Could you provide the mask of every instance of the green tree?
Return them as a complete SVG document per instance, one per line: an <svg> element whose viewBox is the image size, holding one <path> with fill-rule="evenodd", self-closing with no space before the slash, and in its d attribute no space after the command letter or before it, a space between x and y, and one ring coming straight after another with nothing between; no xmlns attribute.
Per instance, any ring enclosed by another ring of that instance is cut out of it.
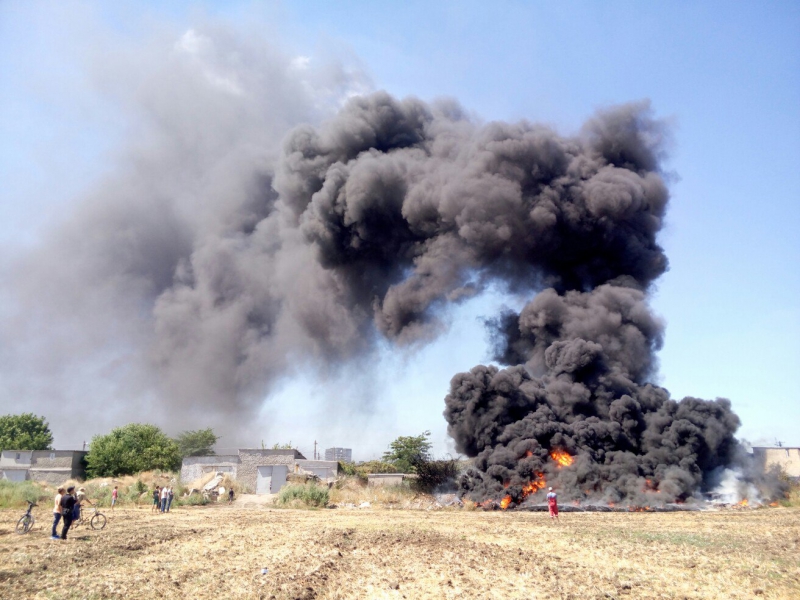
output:
<svg viewBox="0 0 800 600"><path fill-rule="evenodd" d="M278 443L275 443L272 448L272 449L276 450L283 449L294 449L294 445L293 447L291 440L287 443L282 444Z"/></svg>
<svg viewBox="0 0 800 600"><path fill-rule="evenodd" d="M212 428L199 430L182 432L175 440L179 448L180 453L182 457L211 455L215 454L213 447L219 438L213 432Z"/></svg>
<svg viewBox="0 0 800 600"><path fill-rule="evenodd" d="M391 463L396 467L399 472L406 473L415 473L417 464L430 460L430 450L433 444L429 441L430 431L425 431L418 436L400 436L390 443L388 451L383 454L383 461Z"/></svg>
<svg viewBox="0 0 800 600"><path fill-rule="evenodd" d="M18 415L5 415L0 417L0 451L7 450L46 450L51 448L53 437L48 424L44 417L38 417L31 413L25 413Z"/></svg>
<svg viewBox="0 0 800 600"><path fill-rule="evenodd" d="M93 437L87 459L87 476L92 477L102 477L135 474L144 471L156 469L167 470L177 470L181 464L181 454L177 443L171 439L159 428L153 425L132 423L112 430L108 435Z"/></svg>

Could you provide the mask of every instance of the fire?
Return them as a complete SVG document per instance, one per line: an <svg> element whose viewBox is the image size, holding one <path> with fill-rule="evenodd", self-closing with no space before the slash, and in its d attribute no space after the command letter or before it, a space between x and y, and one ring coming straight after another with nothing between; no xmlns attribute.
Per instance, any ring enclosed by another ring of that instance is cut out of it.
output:
<svg viewBox="0 0 800 600"><path fill-rule="evenodd" d="M546 482L544 478L544 474L540 472L535 473L537 479L533 480L522 486L521 498L518 500L521 502L529 495L534 493L542 489L546 486ZM500 502L500 507L505 510L514 501L510 495L506 495ZM505 488L509 487L510 482L504 482L504 486Z"/></svg>
<svg viewBox="0 0 800 600"><path fill-rule="evenodd" d="M746 499L744 499L738 503L738 505L743 506L748 506L748 499L744 498Z"/></svg>
<svg viewBox="0 0 800 600"><path fill-rule="evenodd" d="M777 502L773 502L768 505L771 507L777 507L778 505L778 503Z"/></svg>
<svg viewBox="0 0 800 600"><path fill-rule="evenodd" d="M562 450L552 450L549 456L561 466L568 466L573 465L574 459L571 455L566 452Z"/></svg>

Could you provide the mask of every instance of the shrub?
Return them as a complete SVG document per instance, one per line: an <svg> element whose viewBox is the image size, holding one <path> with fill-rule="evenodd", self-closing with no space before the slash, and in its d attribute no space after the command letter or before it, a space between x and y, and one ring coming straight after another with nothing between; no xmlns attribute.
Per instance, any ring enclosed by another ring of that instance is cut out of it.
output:
<svg viewBox="0 0 800 600"><path fill-rule="evenodd" d="M173 505L184 506L198 506L205 505L209 503L208 497L200 493L196 493L186 496L182 496L180 497L176 495L173 500Z"/></svg>
<svg viewBox="0 0 800 600"><path fill-rule="evenodd" d="M280 492L278 496L277 503L281 505L289 505L293 506L304 505L308 507L323 507L327 505L329 501L329 491L327 487L310 483L302 485L293 485L285 486Z"/></svg>
<svg viewBox="0 0 800 600"><path fill-rule="evenodd" d="M30 501L41 505L48 502L52 503L50 495L41 488L31 481L13 482L4 480L0 480L0 508L27 508L27 502Z"/></svg>
<svg viewBox="0 0 800 600"><path fill-rule="evenodd" d="M779 504L785 507L800 507L800 482L795 482L797 483L792 484L789 490L785 495L783 499L779 501Z"/></svg>
<svg viewBox="0 0 800 600"><path fill-rule="evenodd" d="M460 471L458 461L452 459L448 460L441 460L419 461L414 464L418 478L413 482L413 486L421 492L430 493L434 491L438 488L457 488L456 480Z"/></svg>

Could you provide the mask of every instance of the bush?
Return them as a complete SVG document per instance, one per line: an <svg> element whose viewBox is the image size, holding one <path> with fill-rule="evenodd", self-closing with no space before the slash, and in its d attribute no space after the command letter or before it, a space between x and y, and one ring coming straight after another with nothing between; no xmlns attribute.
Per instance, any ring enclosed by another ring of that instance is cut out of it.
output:
<svg viewBox="0 0 800 600"><path fill-rule="evenodd" d="M52 499L48 493L31 481L13 482L4 480L0 480L0 508L27 508L27 501L35 502L41 506L49 501L52 506Z"/></svg>
<svg viewBox="0 0 800 600"><path fill-rule="evenodd" d="M208 497L200 493L195 493L187 496L175 496L173 500L173 505L182 506L201 506L209 503Z"/></svg>
<svg viewBox="0 0 800 600"><path fill-rule="evenodd" d="M418 461L415 466L418 477L413 483L413 487L421 492L430 493L434 491L438 488L452 488L454 491L457 487L456 481L460 470L458 460L444 460Z"/></svg>
<svg viewBox="0 0 800 600"><path fill-rule="evenodd" d="M327 505L329 501L329 491L327 487L309 483L302 485L290 485L286 486L280 491L277 501L278 505L289 505L293 506L304 505L308 507L323 507Z"/></svg>
<svg viewBox="0 0 800 600"><path fill-rule="evenodd" d="M800 507L800 482L793 483L783 499L779 501L779 504L785 507Z"/></svg>

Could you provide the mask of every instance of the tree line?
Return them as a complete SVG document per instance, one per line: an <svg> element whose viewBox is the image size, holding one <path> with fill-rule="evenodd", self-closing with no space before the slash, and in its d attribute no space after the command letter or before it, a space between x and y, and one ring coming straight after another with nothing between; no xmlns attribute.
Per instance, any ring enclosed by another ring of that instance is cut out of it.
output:
<svg viewBox="0 0 800 600"><path fill-rule="evenodd" d="M178 471L185 456L214 455L213 447L218 439L211 428L183 432L174 438L170 438L159 427L149 424L132 423L113 429L109 434L93 436L85 459L87 478L130 475L150 470ZM455 478L458 470L457 460L435 460L431 454L430 430L416 436L401 436L392 441L381 459L359 463L340 463L344 474L366 479L368 473L408 473L417 475L420 488L433 488ZM0 416L0 450L52 450L53 437L45 418L29 413ZM273 448L291 448L291 442L287 444L275 444Z"/></svg>
<svg viewBox="0 0 800 600"><path fill-rule="evenodd" d="M85 461L87 477L110 477L135 474L144 471L156 469L174 471L179 470L183 457L214 454L213 446L219 440L211 428L183 432L175 438L170 438L159 427L149 424L132 423L114 429L106 435L93 436ZM0 450L52 450L53 437L46 418L29 413L0 416Z"/></svg>

